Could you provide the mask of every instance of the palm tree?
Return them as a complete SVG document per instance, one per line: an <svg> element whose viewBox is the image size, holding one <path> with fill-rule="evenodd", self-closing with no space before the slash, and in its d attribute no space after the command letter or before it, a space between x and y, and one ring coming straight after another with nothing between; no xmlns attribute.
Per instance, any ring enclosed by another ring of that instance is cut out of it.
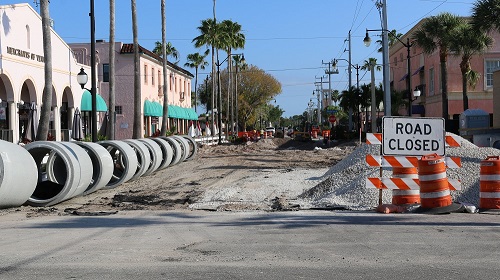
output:
<svg viewBox="0 0 500 280"><path fill-rule="evenodd" d="M226 116L233 115L229 113L231 100L234 98L234 93L232 98L231 95L232 73L232 51L237 49L244 48L245 42L245 35L241 31L241 25L236 22L229 20L224 20L219 24L221 28L220 28L223 34L224 41L223 41L225 49L228 55L228 61L227 59L229 73L228 80L227 104L226 109ZM230 119L231 127L234 122L233 118ZM234 109L232 105L230 109Z"/></svg>
<svg viewBox="0 0 500 280"><path fill-rule="evenodd" d="M454 37L453 35L451 49L456 56L461 55L460 67L462 76L462 84L463 106L464 111L468 109L468 99L467 92L468 84L474 81L469 78L478 77L477 75L469 75L471 69L472 71L470 61L472 56L485 52L493 43L493 39L484 32L474 28L474 26L464 20L457 29Z"/></svg>
<svg viewBox="0 0 500 280"><path fill-rule="evenodd" d="M166 41L166 7L165 0L161 0L161 7L162 27L161 32L162 32L161 55L163 58L162 62L163 78L163 85L162 89L163 97L163 104L162 121L160 133L161 135L165 136L167 132L168 126L168 98L167 85L168 81L167 70L168 59L166 47L167 46Z"/></svg>
<svg viewBox="0 0 500 280"><path fill-rule="evenodd" d="M461 24L461 19L453 14L444 12L438 15L427 18L423 23L419 30L416 31L413 37L418 45L423 49L424 53L430 54L437 50L439 51L442 87L441 86L442 98L442 116L446 121L448 118L448 94L447 71L447 58L449 54L453 38L456 34L455 30Z"/></svg>
<svg viewBox="0 0 500 280"><path fill-rule="evenodd" d="M51 32L49 8L49 0L40 0L40 6L42 21L42 27L44 62L44 68L45 82L42 99L42 103L39 123L37 131L36 140L39 141L46 141L48 135L50 118L52 103L52 60L51 37Z"/></svg>
<svg viewBox="0 0 500 280"><path fill-rule="evenodd" d="M366 59L360 69L369 71L371 67L372 64L376 66L373 68L377 71L381 71L382 70L382 66L381 65L377 65L377 59L375 58L369 58L367 61Z"/></svg>
<svg viewBox="0 0 500 280"><path fill-rule="evenodd" d="M110 17L109 54L109 114L108 116L109 120L107 126L107 138L111 140L115 140L115 124L116 120L115 111L115 0L109 0L110 12Z"/></svg>
<svg viewBox="0 0 500 280"><path fill-rule="evenodd" d="M388 39L389 45L388 43L389 48L393 46L396 42L398 42L397 38L399 38L403 36L403 34L401 33L397 33L396 29L394 29L388 32ZM383 52L382 45L382 40L377 40L376 43L381 46L380 47L378 50L379 54Z"/></svg>
<svg viewBox="0 0 500 280"><path fill-rule="evenodd" d="M234 82L235 80L234 87L234 117L232 112L231 120L235 122L235 130L236 128L235 134L237 135L238 134L239 124L238 103L239 96L238 93L238 70L246 70L248 67L248 65L244 59L244 57L239 55L234 57L234 61L233 62L236 69Z"/></svg>
<svg viewBox="0 0 500 280"><path fill-rule="evenodd" d="M198 69L204 70L208 63L205 59L208 54L210 54L208 48L202 56L198 53L188 54L187 59L189 61L184 64L185 67L195 68L195 89L194 94L195 112L197 112L197 85L198 73Z"/></svg>
<svg viewBox="0 0 500 280"><path fill-rule="evenodd" d="M376 108L378 107L376 101L376 96L375 75L375 71L381 71L382 67L379 65L377 65L377 59L375 58L368 58L370 59L364 61L364 63L361 67L361 70L369 70L371 73L371 78L370 95L371 110L372 128L372 132L375 132L375 123L377 115ZM368 113L368 105L366 108L365 114L367 117ZM368 122L367 120L366 125L368 128Z"/></svg>
<svg viewBox="0 0 500 280"><path fill-rule="evenodd" d="M200 32L200 36L195 37L192 41L197 49L203 46L211 47L212 63L212 84L211 105L212 111L211 109L211 114L212 132L213 128L214 115L213 108L215 108L215 92L216 86L215 77L214 72L215 74L215 49L217 46L217 29L215 17L212 19L201 20L201 25L197 28Z"/></svg>
<svg viewBox="0 0 500 280"><path fill-rule="evenodd" d="M140 71L140 67L139 46L138 42L137 19L136 0L131 0L132 19L133 39L134 61L134 110L133 133L133 139L143 138L142 126L141 123L142 119L141 114L141 94Z"/></svg>
<svg viewBox="0 0 500 280"><path fill-rule="evenodd" d="M473 4L472 13L472 23L476 29L483 31L489 31L493 29L500 32L500 17L498 16L500 13L500 0L478 0Z"/></svg>
<svg viewBox="0 0 500 280"><path fill-rule="evenodd" d="M175 47L173 46L171 42L167 42L165 46L166 46L166 56L171 56L176 60L178 59L179 55L179 53ZM157 41L156 43L155 41L155 47L153 50L153 52L161 57L163 57L163 46L162 42ZM179 62L177 61L174 63L176 64Z"/></svg>

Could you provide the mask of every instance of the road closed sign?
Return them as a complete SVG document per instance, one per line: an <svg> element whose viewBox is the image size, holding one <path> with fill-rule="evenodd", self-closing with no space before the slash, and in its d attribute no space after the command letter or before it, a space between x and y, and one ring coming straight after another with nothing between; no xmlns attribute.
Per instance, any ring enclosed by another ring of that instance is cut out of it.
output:
<svg viewBox="0 0 500 280"><path fill-rule="evenodd" d="M443 118L415 118L393 117L383 117L382 136L383 136L382 147L382 151L383 155L398 155L417 156L431 154L435 153L442 156L445 156L445 130Z"/></svg>

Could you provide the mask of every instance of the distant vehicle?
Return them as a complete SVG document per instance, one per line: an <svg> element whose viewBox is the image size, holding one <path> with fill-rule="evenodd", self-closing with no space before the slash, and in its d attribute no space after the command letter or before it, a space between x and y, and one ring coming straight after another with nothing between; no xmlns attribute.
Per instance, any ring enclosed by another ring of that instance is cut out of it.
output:
<svg viewBox="0 0 500 280"><path fill-rule="evenodd" d="M268 132L270 132L274 135L276 131L274 127L267 127L265 131Z"/></svg>
<svg viewBox="0 0 500 280"><path fill-rule="evenodd" d="M287 132L287 135L291 137L292 135L293 137L294 129L293 128L289 128Z"/></svg>

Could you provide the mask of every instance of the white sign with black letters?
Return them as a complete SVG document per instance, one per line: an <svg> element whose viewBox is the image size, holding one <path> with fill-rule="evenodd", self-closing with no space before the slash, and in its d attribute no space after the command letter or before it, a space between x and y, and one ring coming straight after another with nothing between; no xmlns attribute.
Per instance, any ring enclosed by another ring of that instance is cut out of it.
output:
<svg viewBox="0 0 500 280"><path fill-rule="evenodd" d="M383 132L382 151L383 155L401 155L416 156L432 154L436 153L441 156L445 156L445 130L443 118L416 118L394 117L383 117Z"/></svg>

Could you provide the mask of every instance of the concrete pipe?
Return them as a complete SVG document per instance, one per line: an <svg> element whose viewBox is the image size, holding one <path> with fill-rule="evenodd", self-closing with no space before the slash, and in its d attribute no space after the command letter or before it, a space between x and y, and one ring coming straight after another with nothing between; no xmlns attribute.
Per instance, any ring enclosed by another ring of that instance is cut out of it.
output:
<svg viewBox="0 0 500 280"><path fill-rule="evenodd" d="M188 143L187 140L180 136L174 135L175 136L169 136L179 142L182 152L180 162L184 162L187 158L190 152L190 148Z"/></svg>
<svg viewBox="0 0 500 280"><path fill-rule="evenodd" d="M151 159L150 154L148 149L143 143L136 139L127 139L122 141L130 145L135 151L138 159L138 163L137 167L136 172L132 178L131 180L134 180L145 174L145 173L148 169L150 165Z"/></svg>
<svg viewBox="0 0 500 280"><path fill-rule="evenodd" d="M112 140L107 140L103 141L99 141L98 144L104 147L109 153L113 161L113 173L111 178L108 183L103 189L111 189L116 187L132 179L137 170L138 160L137 155L134 149L128 144L122 141Z"/></svg>
<svg viewBox="0 0 500 280"><path fill-rule="evenodd" d="M188 143L190 148L190 152L186 159L187 160L192 160L196 155L198 151L198 145L194 139L191 136L187 135L183 135L180 137L183 137Z"/></svg>
<svg viewBox="0 0 500 280"><path fill-rule="evenodd" d="M175 140L169 137L163 136L158 137L166 141L171 147L173 152L172 159L170 165L175 165L179 163L181 159L182 153L182 149L178 141Z"/></svg>
<svg viewBox="0 0 500 280"><path fill-rule="evenodd" d="M146 176L152 173L158 169L162 162L163 157L163 153L159 145L154 141L148 138L144 138L146 139L137 139L141 142L148 148L150 156L150 162L149 166L143 176Z"/></svg>
<svg viewBox="0 0 500 280"><path fill-rule="evenodd" d="M173 150L170 144L165 140L158 137L154 137L156 138L150 138L153 140L159 145L161 149L163 154L162 156L162 160L160 166L157 168L160 170L165 168L169 166L172 161L173 154Z"/></svg>
<svg viewBox="0 0 500 280"><path fill-rule="evenodd" d="M0 139L0 208L18 207L22 205L26 202L36 189L38 177L37 174L38 173L37 166L33 158L27 150L20 146Z"/></svg>
<svg viewBox="0 0 500 280"><path fill-rule="evenodd" d="M109 183L113 174L114 167L113 160L109 152L104 147L97 143L76 141L74 143L78 145L84 149L90 157L92 162L93 170L93 174L91 182L83 194L86 195L103 188Z"/></svg>
<svg viewBox="0 0 500 280"><path fill-rule="evenodd" d="M70 142L36 141L25 146L25 148L32 156L37 166L38 172L38 182L35 190L27 202L30 206L50 206L83 194L91 182L92 176L92 163L90 158L84 149L77 145Z"/></svg>

